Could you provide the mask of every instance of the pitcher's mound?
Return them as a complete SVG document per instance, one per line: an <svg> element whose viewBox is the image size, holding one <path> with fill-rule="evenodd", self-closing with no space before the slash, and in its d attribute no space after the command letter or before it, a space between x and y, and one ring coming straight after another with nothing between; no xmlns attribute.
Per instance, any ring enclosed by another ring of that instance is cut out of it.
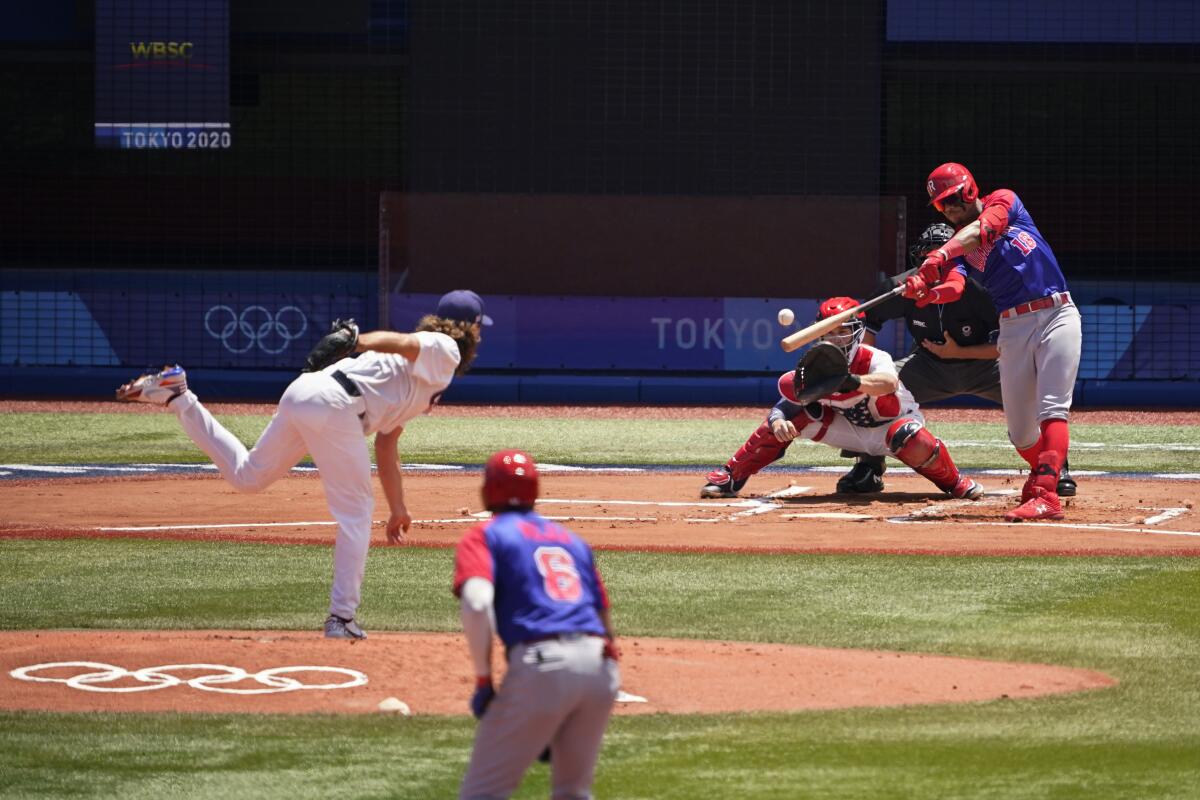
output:
<svg viewBox="0 0 1200 800"><path fill-rule="evenodd" d="M252 713L372 713L386 697L400 698L415 714L465 715L474 682L465 644L460 635L371 632L368 641L352 642L323 639L318 632L212 631L0 631L0 708L8 710ZM639 638L621 638L624 702L618 702L617 713L716 713L746 711L776 711L976 701L1071 692L1116 685L1115 680L1099 672L1046 665L995 662L942 656L733 642Z"/></svg>

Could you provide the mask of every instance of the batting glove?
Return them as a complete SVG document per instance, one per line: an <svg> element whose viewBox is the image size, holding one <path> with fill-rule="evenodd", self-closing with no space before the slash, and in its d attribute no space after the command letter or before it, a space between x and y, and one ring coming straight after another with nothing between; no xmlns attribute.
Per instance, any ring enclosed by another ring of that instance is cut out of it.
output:
<svg viewBox="0 0 1200 800"><path fill-rule="evenodd" d="M496 695L495 689L490 676L478 677L475 690L469 702L470 709L476 719L480 719Z"/></svg>
<svg viewBox="0 0 1200 800"><path fill-rule="evenodd" d="M917 273L929 287L941 281L944 268L948 261L946 251L939 249L927 255Z"/></svg>
<svg viewBox="0 0 1200 800"><path fill-rule="evenodd" d="M943 304L957 301L962 295L965 288L965 278L957 272L951 272L947 277L946 281L929 289L926 295L916 300L916 307L922 308L930 304Z"/></svg>
<svg viewBox="0 0 1200 800"><path fill-rule="evenodd" d="M918 274L914 274L905 280L902 296L907 299L918 300L926 294L928 290L926 281Z"/></svg>

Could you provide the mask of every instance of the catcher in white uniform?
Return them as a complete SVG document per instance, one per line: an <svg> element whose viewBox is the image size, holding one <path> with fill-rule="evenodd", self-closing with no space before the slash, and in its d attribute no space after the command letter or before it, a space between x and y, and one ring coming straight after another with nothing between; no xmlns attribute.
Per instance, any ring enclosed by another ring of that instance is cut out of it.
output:
<svg viewBox="0 0 1200 800"><path fill-rule="evenodd" d="M365 437L374 433L378 474L391 512L385 529L389 544L400 543L412 520L405 501L397 443L407 421L431 410L454 377L467 372L481 339L481 326L491 324L479 295L463 289L443 295L434 314L423 317L412 334L377 330L359 335L353 323L335 323L335 330L309 355L309 370L294 380L283 393L276 412L257 442L249 451L209 413L187 386L185 371L177 365L141 377L117 389L117 399L166 405L175 412L185 432L214 462L224 479L243 492L259 492L284 475L308 453L317 465L329 508L338 525L330 605L323 633L329 638L366 639L366 634L355 620L367 558L374 505L370 458ZM319 362L338 356L339 350L360 356L340 358L327 366Z"/></svg>

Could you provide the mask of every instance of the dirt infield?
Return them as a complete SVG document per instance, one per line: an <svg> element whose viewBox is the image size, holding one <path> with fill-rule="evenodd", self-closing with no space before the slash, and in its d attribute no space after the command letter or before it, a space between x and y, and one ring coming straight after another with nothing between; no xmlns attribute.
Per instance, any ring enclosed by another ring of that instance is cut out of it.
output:
<svg viewBox="0 0 1200 800"><path fill-rule="evenodd" d="M1081 481L1080 496L1067 500L1065 521L1011 524L1003 521L1003 512L1016 505L1021 478L980 475L988 493L978 502L950 499L918 476L889 473L887 492L860 498L832 495L835 475L816 472L772 472L757 476L742 497L726 501L701 501L697 494L704 477L698 473L639 473L573 472L544 474L540 512L563 519L598 548L738 552L875 553L957 555L1200 555L1200 525L1190 499L1180 499L1180 481L1093 477ZM316 544L332 542L335 534L318 479L311 474L290 476L251 498L236 492L215 475L9 481L4 484L5 510L0 537L46 538L131 536ZM415 546L451 546L481 515L477 473L460 471L406 474L406 493L416 522L406 541ZM376 484L376 519L381 522L387 502ZM384 529L377 523L372 544L385 544Z"/></svg>
<svg viewBox="0 0 1200 800"><path fill-rule="evenodd" d="M461 637L445 634L374 633L364 642L325 640L315 633L248 631L141 632L135 631L0 632L0 708L42 711L268 713L373 713L384 698L399 698L415 715L466 715L473 679ZM959 702L1030 697L1108 687L1117 682L1102 673L1062 667L982 661L938 656L827 649L753 643L627 638L621 666L623 690L633 701L618 703L616 713L719 713L737 711L791 711L848 707Z"/></svg>
<svg viewBox="0 0 1200 800"><path fill-rule="evenodd" d="M860 498L833 495L835 474L807 471L768 471L756 477L739 499L703 502L698 496L704 470L692 472L548 471L542 477L541 513L564 520L599 549L769 553L861 553L941 555L1200 556L1200 527L1189 496L1195 482L1088 476L1080 481L1080 496L1067 500L1064 521L1017 524L1003 522L1003 512L1016 505L1021 477L978 474L988 493L978 502L949 499L918 476L889 471L887 492ZM364 643L325 641L315 632L105 632L25 631L0 633L0 709L369 713L386 697L399 697L417 714L463 714L472 683L464 643L456 635L375 633ZM648 701L621 703L617 713L767 711L973 701L1086 690L1116 683L1100 673L1042 665L998 663L936 656L727 642L624 639L623 689ZM136 537L331 545L335 535L317 477L295 473L252 498L236 492L213 474L84 479L6 480L0 538ZM480 506L476 471L407 472L406 492L415 521L406 546L451 547L467 527L486 516ZM999 419L996 410L934 411L950 418ZM3 403L0 411L83 410L78 403L66 408ZM702 414L749 416L762 412L745 409L698 409ZM387 505L377 485L375 517L382 521ZM375 523L373 546L386 546L381 522ZM263 411L264 406L229 407L223 413ZM83 665L29 668L58 662L91 662ZM1177 424L1197 422L1188 413ZM610 417L625 411L602 409Z"/></svg>

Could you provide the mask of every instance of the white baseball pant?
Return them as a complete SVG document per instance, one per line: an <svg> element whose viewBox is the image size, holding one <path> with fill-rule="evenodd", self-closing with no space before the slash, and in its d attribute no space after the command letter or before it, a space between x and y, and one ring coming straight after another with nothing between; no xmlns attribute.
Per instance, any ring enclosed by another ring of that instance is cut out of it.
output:
<svg viewBox="0 0 1200 800"><path fill-rule="evenodd" d="M250 451L212 416L191 390L170 403L187 435L211 458L225 480L241 492L259 492L284 475L308 453L318 468L328 507L338 526L334 550L334 566L329 613L353 620L360 602L374 505L370 457L359 414L366 408L362 397L350 397L334 379L320 372L300 374L286 389L269 424Z"/></svg>

